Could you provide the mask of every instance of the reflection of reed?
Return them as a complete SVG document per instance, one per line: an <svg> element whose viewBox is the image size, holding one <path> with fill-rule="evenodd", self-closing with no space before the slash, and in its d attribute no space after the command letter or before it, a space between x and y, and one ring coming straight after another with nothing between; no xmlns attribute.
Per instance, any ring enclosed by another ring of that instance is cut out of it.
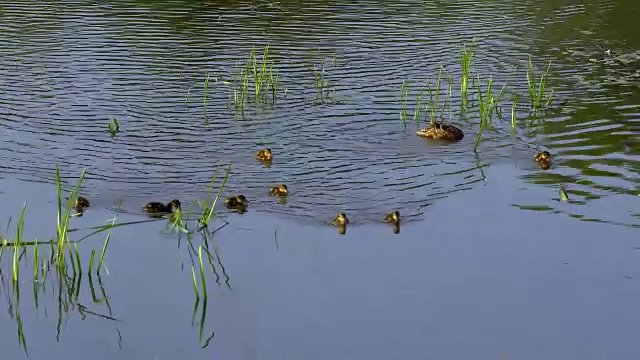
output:
<svg viewBox="0 0 640 360"><path fill-rule="evenodd" d="M208 301L208 292L206 284L207 281L204 258L206 258L212 273L215 275L217 286L222 286L220 280L220 275L216 267L219 266L224 277L226 286L231 290L230 279L222 262L217 248L213 242L212 234L207 228L203 228L199 233L201 234L201 243L196 250L193 239L193 233L187 234L188 252L191 262L191 270L193 282L195 299L192 317L192 324L195 324L198 311L200 308L199 332L199 342L202 348L206 348L215 335L215 331L212 331L211 335L203 341L203 337L206 320L206 316ZM199 276L196 276L196 267L198 270ZM202 298L202 306L200 307L200 301Z"/></svg>
<svg viewBox="0 0 640 360"><path fill-rule="evenodd" d="M50 268L47 260L41 274L38 266L33 272L40 274L40 281L36 279L32 282L34 303L36 310L40 309L43 299L46 294L45 283L43 275L54 269L56 274L55 278L57 291L51 294L56 297L58 312L56 339L60 340L61 326L64 318L69 316L76 310L83 320L89 316L115 321L120 321L113 316L106 291L103 285L101 276L97 274L101 298L96 297L92 275L88 273L88 281L91 291L92 299L94 304L104 303L109 312L105 314L86 306L79 298L82 282L83 273L77 270L74 272L72 267L60 267ZM27 354L27 343L20 311L21 307L21 293L20 282L12 282L12 286L8 286L3 273L0 268L0 279L8 305L8 311L11 318L16 320L18 339L19 344Z"/></svg>

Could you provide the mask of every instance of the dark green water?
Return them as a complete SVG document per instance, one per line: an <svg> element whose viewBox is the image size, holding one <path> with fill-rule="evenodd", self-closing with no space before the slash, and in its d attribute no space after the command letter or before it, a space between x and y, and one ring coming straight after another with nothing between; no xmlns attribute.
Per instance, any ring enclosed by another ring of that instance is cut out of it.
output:
<svg viewBox="0 0 640 360"><path fill-rule="evenodd" d="M352 2L224 2L220 1L0 2L0 206L1 235L11 240L22 205L27 201L25 237L45 242L56 235L55 162L59 162L64 182L70 189L84 167L88 168L82 192L93 203L83 218L72 218L72 227L82 229L105 224L117 215L117 222L145 220L139 209L147 201L179 198L187 209L204 197L219 160L233 165L224 195L242 192L252 201L248 213L241 216L219 209L230 224L214 234L215 273L206 265L208 298L202 329L202 299L195 314L191 259L186 243L161 220L113 229L100 280L83 276L77 298L65 301L54 270L33 290L32 245L22 264L19 299L11 285L13 251L9 246L0 260L0 293L8 308L0 317L1 358L90 358L361 359L505 359L633 359L638 357L640 254L637 250L640 219L640 46L635 25L640 7L631 0L582 3L550 1ZM443 116L466 132L464 140L453 145L418 139L413 118L417 95L426 77L434 84L441 65L453 79L453 106ZM502 115L484 135L477 154L473 150L479 119L476 99L467 113L459 114L460 46L475 39L477 46L472 65L484 85L491 75L496 96L506 81ZM231 84L236 63L243 64L253 45L260 51L267 44L280 78L276 104L248 103L244 116L233 110ZM538 77L552 61L549 83L554 89L553 101L537 121L529 116L526 73L530 54ZM78 245L85 273L92 248L101 253L104 233L85 239ZM401 81L410 81L407 128L399 121ZM284 205L266 195L267 188L284 181L292 193ZM398 208L405 220L398 236L379 219ZM531 159L542 148L554 154L554 166L543 173ZM330 224L330 219L343 210L353 222L343 237ZM270 169L254 160L255 150L269 145L276 156ZM330 90L319 98L312 69L323 70ZM518 127L511 133L511 103L518 96ZM121 131L112 139L106 128L110 118L118 118ZM567 186L570 202L560 202L559 185ZM27 346L18 342L18 310ZM205 114L203 82L210 75ZM73 241L91 231L70 232ZM49 246L40 246L41 258L49 255Z"/></svg>

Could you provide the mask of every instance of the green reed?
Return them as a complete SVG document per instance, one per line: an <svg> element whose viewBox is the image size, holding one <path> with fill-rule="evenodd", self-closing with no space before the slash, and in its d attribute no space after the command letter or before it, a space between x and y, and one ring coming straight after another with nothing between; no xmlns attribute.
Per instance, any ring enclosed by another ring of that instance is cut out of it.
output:
<svg viewBox="0 0 640 360"><path fill-rule="evenodd" d="M112 138L119 132L119 123L117 119L115 118L111 118L109 123L108 124L108 130Z"/></svg>
<svg viewBox="0 0 640 360"><path fill-rule="evenodd" d="M401 107L400 114L400 119L403 124L404 127L406 128L407 105L408 101L408 87L409 89L408 81L404 80L403 81L401 86L400 99L400 103Z"/></svg>
<svg viewBox="0 0 640 360"><path fill-rule="evenodd" d="M106 237L103 245L102 250L98 264L97 273L98 277L100 275L100 271L103 266L104 262L104 259L108 244L111 237L111 232L109 232Z"/></svg>
<svg viewBox="0 0 640 360"><path fill-rule="evenodd" d="M238 70L238 63L236 63L236 68L234 72L233 89L234 109L244 112L250 92L250 82L253 81L254 101L257 103L267 103L269 100L268 94L271 94L271 102L275 104L279 87L279 74L277 70L274 70L274 61L269 59L269 45L266 45L263 51L262 58L258 59L255 48L253 46L244 65L244 69Z"/></svg>
<svg viewBox="0 0 640 360"><path fill-rule="evenodd" d="M461 92L462 104L465 109L467 107L469 82L471 66L471 62L474 54L474 43L472 43L471 47L467 48L464 44L459 55L459 60L461 67Z"/></svg>
<svg viewBox="0 0 640 360"><path fill-rule="evenodd" d="M69 242L68 238L69 222L72 216L71 211L77 199L81 185L83 181L86 171L86 167L82 172L78 183L70 195L66 203L66 206L63 211L62 187L58 163L56 163L56 176L58 204L57 229L57 235L56 266L61 267L66 267L66 261L64 253L64 248Z"/></svg>
<svg viewBox="0 0 640 360"><path fill-rule="evenodd" d="M532 61L531 55L529 55L529 67L527 71L527 75L528 93L531 107L534 112L541 109L543 105L547 107L550 103L553 95L553 88L549 94L546 94L547 90L547 82L551 66L551 61L549 61L547 68L538 81L536 82Z"/></svg>
<svg viewBox="0 0 640 360"><path fill-rule="evenodd" d="M431 88L431 83L428 88L429 94L429 101L426 109L431 109L431 117L430 121L435 122L437 118L437 113L440 107L439 101L441 90L442 79L443 73L444 68L441 66L439 70L438 78L437 79L435 88Z"/></svg>
<svg viewBox="0 0 640 360"><path fill-rule="evenodd" d="M210 183L208 191L205 199L202 205L204 210L201 216L198 221L202 227L206 227L214 214L214 209L217 202L225 186L229 176L231 169L231 162L229 162L225 175L216 195L212 202L210 203L213 187L215 183L218 176L219 170L222 165L222 161L220 161L217 167L214 175Z"/></svg>
<svg viewBox="0 0 640 360"><path fill-rule="evenodd" d="M566 191L566 187L563 185L562 184L559 188L559 192L561 201L565 201L563 202L569 201L569 199L568 195Z"/></svg>
<svg viewBox="0 0 640 360"><path fill-rule="evenodd" d="M414 112L414 121L416 124L416 126L419 126L423 100L424 92L426 89L429 81L427 78L421 88L417 98L416 105Z"/></svg>
<svg viewBox="0 0 640 360"><path fill-rule="evenodd" d="M14 288L16 291L19 284L20 258L23 248L24 221L24 217L26 208L26 201L22 208L20 216L17 225L15 238L13 242L13 268L12 277Z"/></svg>
<svg viewBox="0 0 640 360"><path fill-rule="evenodd" d="M198 251L199 266L201 279L202 287L202 291L204 300L206 301L207 297L207 290L205 277L202 253L202 246L199 246Z"/></svg>
<svg viewBox="0 0 640 360"><path fill-rule="evenodd" d="M207 110L207 105L208 91L210 75L207 71L204 83L204 87L203 104L204 114L206 118Z"/></svg>
<svg viewBox="0 0 640 360"><path fill-rule="evenodd" d="M480 84L480 77L478 74L478 103L480 119L480 124L478 134L477 132L474 148L474 152L477 152L477 148L480 142L484 130L490 126L492 122L494 113L497 110L506 86L506 82L503 86L498 96L496 98L493 94L492 85L493 87L493 81L491 77L487 80L487 87L485 92L482 91Z"/></svg>
<svg viewBox="0 0 640 360"><path fill-rule="evenodd" d="M515 133L516 132L516 128L517 104L517 95L514 95L512 101L511 120L512 131Z"/></svg>

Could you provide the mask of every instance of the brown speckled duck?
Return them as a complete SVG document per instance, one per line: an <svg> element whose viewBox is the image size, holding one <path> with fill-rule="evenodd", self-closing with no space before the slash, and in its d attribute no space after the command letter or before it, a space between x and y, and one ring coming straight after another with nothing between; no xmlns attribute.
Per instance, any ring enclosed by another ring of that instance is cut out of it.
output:
<svg viewBox="0 0 640 360"><path fill-rule="evenodd" d="M419 136L428 138L444 140L451 141L458 141L463 139L464 135L462 130L452 125L442 123L436 121L432 121L429 127L420 129L415 133Z"/></svg>

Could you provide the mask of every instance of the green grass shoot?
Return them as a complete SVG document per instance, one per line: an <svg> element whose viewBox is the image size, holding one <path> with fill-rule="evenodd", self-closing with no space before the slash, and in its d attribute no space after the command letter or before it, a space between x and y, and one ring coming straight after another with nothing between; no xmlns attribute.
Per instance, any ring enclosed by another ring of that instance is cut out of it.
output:
<svg viewBox="0 0 640 360"><path fill-rule="evenodd" d="M231 163L230 161L222 182L214 199L212 203L210 203L211 196L216 179L217 179L219 170L222 165L222 162L219 162L218 166L214 175L210 183L209 189L206 198L202 204L203 208L203 213L199 220L202 227L206 227L214 214L214 209L217 202L225 186L229 176L231 169Z"/></svg>
<svg viewBox="0 0 640 360"><path fill-rule="evenodd" d="M116 118L111 118L109 123L108 124L108 129L110 134L112 138L119 132L119 123Z"/></svg>
<svg viewBox="0 0 640 360"><path fill-rule="evenodd" d="M56 163L56 172L57 194L58 205L57 228L57 239L56 260L55 262L57 267L66 267L66 262L64 252L64 248L68 243L68 228L71 217L71 212L79 193L80 188L86 172L86 167L82 172L78 183L70 195L63 210L62 187L58 163Z"/></svg>
<svg viewBox="0 0 640 360"><path fill-rule="evenodd" d="M512 130L515 134L517 123L516 125L517 107L517 96L514 95L512 102L511 121Z"/></svg>
<svg viewBox="0 0 640 360"><path fill-rule="evenodd" d="M400 101L401 108L400 113L400 119L403 124L404 128L406 128L407 105L408 99L408 81L404 80L403 81L401 86Z"/></svg>
<svg viewBox="0 0 640 360"><path fill-rule="evenodd" d="M416 105L414 112L414 120L416 124L416 126L419 126L420 120L420 116L422 108L424 92L427 87L429 80L427 79L426 78L425 82L421 88L417 98Z"/></svg>
<svg viewBox="0 0 640 360"><path fill-rule="evenodd" d="M463 108L466 108L468 103L468 94L471 63L474 53L473 49L475 44L471 43L473 44L469 47L463 45L459 56L459 60L461 67L461 90L462 104Z"/></svg>
<svg viewBox="0 0 640 360"><path fill-rule="evenodd" d="M535 112L541 109L543 105L548 105L551 101L553 94L553 90L545 97L547 89L547 82L551 66L551 61L549 61L547 68L538 81L536 81L532 61L531 55L529 55L529 67L527 71L527 75L528 93L532 110Z"/></svg>
<svg viewBox="0 0 640 360"><path fill-rule="evenodd" d="M205 116L206 118L207 110L207 102L208 92L209 80L210 76L209 72L207 72L204 83L204 90L203 103L203 107Z"/></svg>
<svg viewBox="0 0 640 360"><path fill-rule="evenodd" d="M243 69L238 68L238 62L234 71L233 82L233 93L234 109L244 113L250 93L250 81L253 80L254 101L257 103L267 103L271 94L271 102L275 104L279 87L279 74L276 68L274 71L274 61L269 59L269 45L266 45L263 51L262 58L258 59L255 48L252 48Z"/></svg>

